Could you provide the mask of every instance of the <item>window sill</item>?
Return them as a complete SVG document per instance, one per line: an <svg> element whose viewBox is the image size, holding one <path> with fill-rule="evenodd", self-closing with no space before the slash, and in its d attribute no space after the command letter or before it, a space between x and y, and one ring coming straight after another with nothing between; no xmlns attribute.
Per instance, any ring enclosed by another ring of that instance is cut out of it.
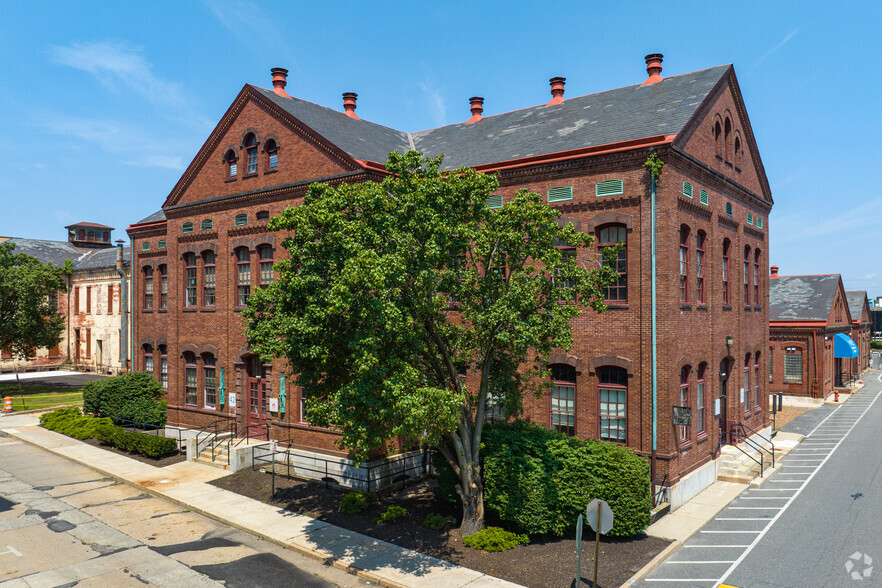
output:
<svg viewBox="0 0 882 588"><path fill-rule="evenodd" d="M202 307L200 310L200 312L215 312L216 308L217 307L212 306L210 307Z"/></svg>
<svg viewBox="0 0 882 588"><path fill-rule="evenodd" d="M741 173L742 171L741 167L735 166L735 168L734 168L737 173Z"/></svg>
<svg viewBox="0 0 882 588"><path fill-rule="evenodd" d="M236 312L240 312L247 308L247 306L242 305L238 305L233 307L233 311Z"/></svg>
<svg viewBox="0 0 882 588"><path fill-rule="evenodd" d="M760 306L754 306L754 312L760 312L762 311L762 307Z"/></svg>
<svg viewBox="0 0 882 588"><path fill-rule="evenodd" d="M697 435L696 442L697 444L701 444L707 441L708 437L708 436L706 432L702 432Z"/></svg>
<svg viewBox="0 0 882 588"><path fill-rule="evenodd" d="M725 164L727 167L732 168L734 167L733 163L729 161L726 161Z"/></svg>
<svg viewBox="0 0 882 588"><path fill-rule="evenodd" d="M252 172L254 173L243 174L242 177L244 179L254 178L258 176L258 172Z"/></svg>
<svg viewBox="0 0 882 588"><path fill-rule="evenodd" d="M716 159L721 162L723 161L723 157L720 155L715 155Z"/></svg>
<svg viewBox="0 0 882 588"><path fill-rule="evenodd" d="M198 310L198 308L194 307L185 307L181 309L183 313L184 312L187 313L193 312L197 312Z"/></svg>
<svg viewBox="0 0 882 588"><path fill-rule="evenodd" d="M692 448L692 442L691 440L687 440L679 443L679 452L683 452L687 451Z"/></svg>
<svg viewBox="0 0 882 588"><path fill-rule="evenodd" d="M727 304L723 304L722 309L724 311L732 311L733 307L731 305Z"/></svg>
<svg viewBox="0 0 882 588"><path fill-rule="evenodd" d="M680 310L683 311L683 310L690 311L692 310L692 308L691 304L682 303L681 301L680 306Z"/></svg>
<svg viewBox="0 0 882 588"><path fill-rule="evenodd" d="M264 175L275 173L279 172L278 171L278 168L271 168L273 169L268 169L263 172Z"/></svg>
<svg viewBox="0 0 882 588"><path fill-rule="evenodd" d="M161 313L166 313L169 311L166 309L160 309L156 312Z"/></svg>
<svg viewBox="0 0 882 588"><path fill-rule="evenodd" d="M142 309L142 313L151 313L154 311L151 309Z"/></svg>
<svg viewBox="0 0 882 588"><path fill-rule="evenodd" d="M608 310L626 310L630 308L627 302L604 302L607 306Z"/></svg>
<svg viewBox="0 0 882 588"><path fill-rule="evenodd" d="M750 306L745 306L744 309L745 312L750 312L752 311L752 307Z"/></svg>
<svg viewBox="0 0 882 588"><path fill-rule="evenodd" d="M238 180L238 177L235 177L231 178L227 178L223 181L226 183L229 183L234 182Z"/></svg>
<svg viewBox="0 0 882 588"><path fill-rule="evenodd" d="M696 310L699 311L707 312L708 310L708 306L705 304L700 304L696 306Z"/></svg>

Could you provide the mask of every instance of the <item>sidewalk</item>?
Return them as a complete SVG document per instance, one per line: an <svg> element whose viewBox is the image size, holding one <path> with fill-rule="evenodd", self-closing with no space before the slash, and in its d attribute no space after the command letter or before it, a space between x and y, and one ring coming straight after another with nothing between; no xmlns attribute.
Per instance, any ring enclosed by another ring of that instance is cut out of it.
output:
<svg viewBox="0 0 882 588"><path fill-rule="evenodd" d="M228 473L222 470L192 462L182 462L161 469L81 442L63 435L38 427L38 418L28 415L0 416L0 430L9 435L96 470L154 495L171 501L231 526L261 537L359 576L369 581L392 588L434 586L475 588L504 587L516 588L518 585L465 568L311 518L282 510L216 487L207 483Z"/></svg>

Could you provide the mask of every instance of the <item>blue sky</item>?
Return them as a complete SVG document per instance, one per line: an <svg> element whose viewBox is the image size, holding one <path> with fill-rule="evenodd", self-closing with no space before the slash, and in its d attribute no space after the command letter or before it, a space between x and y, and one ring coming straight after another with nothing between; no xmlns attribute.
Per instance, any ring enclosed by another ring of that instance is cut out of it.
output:
<svg viewBox="0 0 882 588"><path fill-rule="evenodd" d="M290 94L334 108L342 108L341 92L356 91L360 117L403 130L415 131L468 119L468 97L485 96L485 115L548 102L548 77L566 75L568 97L642 82L645 77L644 54L662 52L665 76L733 62L776 202L769 220L771 261L785 274L842 273L846 289L868 289L870 296L882 296L882 229L874 214L882 207L877 141L881 121L882 86L876 28L882 19L882 2L738 2L565 2L262 2L209 0L181 2L7 2L0 27L0 51L5 56L0 95L3 114L0 136L0 235L64 240L64 224L89 220L117 227L114 238L123 237L125 226L155 212L245 82L270 87L270 67L288 67Z"/></svg>

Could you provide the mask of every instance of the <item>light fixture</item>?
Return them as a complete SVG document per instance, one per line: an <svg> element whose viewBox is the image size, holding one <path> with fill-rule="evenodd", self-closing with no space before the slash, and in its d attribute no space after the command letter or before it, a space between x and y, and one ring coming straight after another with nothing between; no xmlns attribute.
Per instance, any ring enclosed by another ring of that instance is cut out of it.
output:
<svg viewBox="0 0 882 588"><path fill-rule="evenodd" d="M733 336L729 335L727 335L726 338L726 343L727 347L731 347L734 341L734 340Z"/></svg>

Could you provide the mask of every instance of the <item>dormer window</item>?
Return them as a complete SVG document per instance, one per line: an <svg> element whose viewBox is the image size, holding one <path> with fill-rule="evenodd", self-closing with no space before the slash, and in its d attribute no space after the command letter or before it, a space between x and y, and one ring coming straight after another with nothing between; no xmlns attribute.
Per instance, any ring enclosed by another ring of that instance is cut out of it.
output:
<svg viewBox="0 0 882 588"><path fill-rule="evenodd" d="M227 151L224 157L224 161L227 169L227 179L236 179L238 171L237 166L237 156L234 150L231 149Z"/></svg>
<svg viewBox="0 0 882 588"><path fill-rule="evenodd" d="M257 140L253 133L248 133L245 138L244 142L244 146L246 150L246 175L257 174L258 165Z"/></svg>
<svg viewBox="0 0 882 588"><path fill-rule="evenodd" d="M269 139L265 144L265 151L267 155L267 170L273 170L277 169L278 165L278 146L275 140Z"/></svg>

